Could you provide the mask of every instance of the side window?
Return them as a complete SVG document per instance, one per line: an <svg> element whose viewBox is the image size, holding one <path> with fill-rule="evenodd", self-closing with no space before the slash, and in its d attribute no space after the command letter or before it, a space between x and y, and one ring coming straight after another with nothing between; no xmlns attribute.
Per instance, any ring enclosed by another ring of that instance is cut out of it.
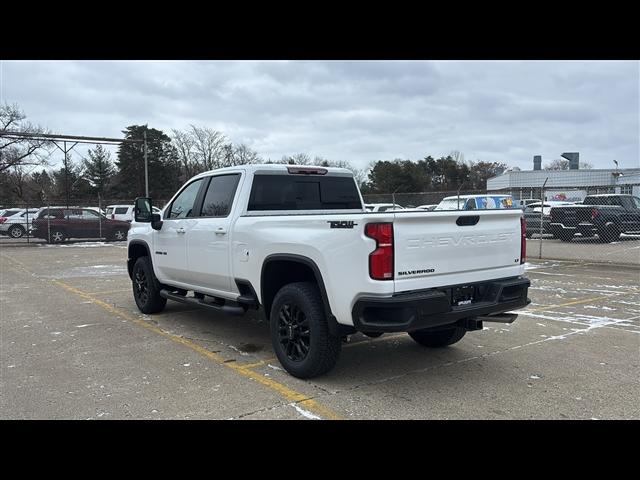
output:
<svg viewBox="0 0 640 480"><path fill-rule="evenodd" d="M198 179L190 184L176 197L171 206L166 219L176 219L185 218L193 216L194 203L200 188L204 179Z"/></svg>
<svg viewBox="0 0 640 480"><path fill-rule="evenodd" d="M205 217L225 217L229 215L238 183L240 178L240 174L234 174L230 175L221 175L212 177L208 187L204 200L200 216Z"/></svg>
<svg viewBox="0 0 640 480"><path fill-rule="evenodd" d="M98 221L99 219L99 214L96 212L92 210L82 210L82 219L85 220L91 220Z"/></svg>
<svg viewBox="0 0 640 480"><path fill-rule="evenodd" d="M471 198L473 199L469 199L469 200L466 207L467 210L472 210L476 209L476 204L475 199Z"/></svg>

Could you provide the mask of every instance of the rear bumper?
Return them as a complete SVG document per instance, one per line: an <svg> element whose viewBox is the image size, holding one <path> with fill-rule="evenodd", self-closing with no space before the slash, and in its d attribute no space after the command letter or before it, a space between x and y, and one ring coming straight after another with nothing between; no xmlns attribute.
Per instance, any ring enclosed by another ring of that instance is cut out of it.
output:
<svg viewBox="0 0 640 480"><path fill-rule="evenodd" d="M476 319L481 321L483 316L493 315L524 307L530 303L527 295L530 281L523 277L516 277L464 285L465 288L473 287L474 299L472 303L464 305L454 305L453 297L462 285L456 285L435 289L404 293L385 298L367 297L360 298L353 307L352 316L354 326L358 331L369 332L407 332L415 330L438 327L459 323L464 324L463 320L480 317Z"/></svg>

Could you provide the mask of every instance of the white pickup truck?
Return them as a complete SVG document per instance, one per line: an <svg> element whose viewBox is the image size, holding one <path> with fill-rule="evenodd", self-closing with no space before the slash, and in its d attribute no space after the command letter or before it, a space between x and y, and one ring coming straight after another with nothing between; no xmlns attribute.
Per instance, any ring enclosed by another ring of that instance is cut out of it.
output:
<svg viewBox="0 0 640 480"><path fill-rule="evenodd" d="M205 172L189 180L159 214L153 213L151 198L136 198L135 218L128 235L128 268L138 309L147 314L163 311L168 299L232 314L243 314L251 309L261 310L269 323L273 347L281 364L290 374L305 379L328 372L337 362L343 338L358 331L375 338L385 332L407 332L416 342L427 347L442 347L459 341L467 331L483 329L483 321L511 323L517 316L509 311L527 306L529 281L524 277L525 229L521 210L365 212L361 195L350 171L345 169L280 165L246 165Z"/></svg>

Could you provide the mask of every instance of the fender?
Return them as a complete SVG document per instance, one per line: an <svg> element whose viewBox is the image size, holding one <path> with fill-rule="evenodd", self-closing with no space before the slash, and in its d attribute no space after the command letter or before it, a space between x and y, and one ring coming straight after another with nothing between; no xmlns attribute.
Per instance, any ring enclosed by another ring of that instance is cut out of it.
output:
<svg viewBox="0 0 640 480"><path fill-rule="evenodd" d="M140 245L145 249L150 260L153 268L153 258L150 249L148 245L145 241L141 240L131 240L127 247L128 253L127 251L128 256L127 261L127 268L130 279L132 279L132 274L134 262L130 255L131 247L135 245ZM155 275L155 270L154 273Z"/></svg>
<svg viewBox="0 0 640 480"><path fill-rule="evenodd" d="M264 306L264 272L267 265L271 262L284 260L302 264L310 268L313 273L319 289L323 304L329 328L332 335L344 335L341 328L331 310L326 290L321 272L316 263L311 259L302 255L292 254L270 254L264 259L261 270L260 283L262 302ZM269 312L264 311L268 321Z"/></svg>

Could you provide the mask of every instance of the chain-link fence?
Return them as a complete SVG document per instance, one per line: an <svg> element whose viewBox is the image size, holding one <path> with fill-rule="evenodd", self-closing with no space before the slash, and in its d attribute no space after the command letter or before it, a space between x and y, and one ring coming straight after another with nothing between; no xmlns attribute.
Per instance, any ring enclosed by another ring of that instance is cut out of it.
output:
<svg viewBox="0 0 640 480"><path fill-rule="evenodd" d="M56 243L104 240L109 241L125 241L130 223L133 219L134 199L104 199L97 196L70 200L67 204L66 199L50 199L38 202L17 202L0 205L0 245L13 245L37 243ZM166 202L154 200L154 207L162 208Z"/></svg>
<svg viewBox="0 0 640 480"><path fill-rule="evenodd" d="M381 211L396 208L420 208L426 212L442 202L449 202L449 209L490 208L505 207L496 203L496 198L511 193L512 208L521 208L526 221L528 258L560 259L640 265L640 200L632 195L617 194L603 188L583 193L583 198L562 196L553 191L537 190L531 197L529 192L444 191L432 192L376 194L362 195L368 210ZM16 245L38 243L58 243L92 241L121 241L126 239L129 223L133 218L133 199L103 199L96 196L91 198L72 199L67 206L66 199L50 199L45 202L24 202L0 205L0 245ZM154 200L154 206L162 208L167 201ZM581 201L587 196L610 194L589 199L585 205ZM544 206L535 194L545 197Z"/></svg>

